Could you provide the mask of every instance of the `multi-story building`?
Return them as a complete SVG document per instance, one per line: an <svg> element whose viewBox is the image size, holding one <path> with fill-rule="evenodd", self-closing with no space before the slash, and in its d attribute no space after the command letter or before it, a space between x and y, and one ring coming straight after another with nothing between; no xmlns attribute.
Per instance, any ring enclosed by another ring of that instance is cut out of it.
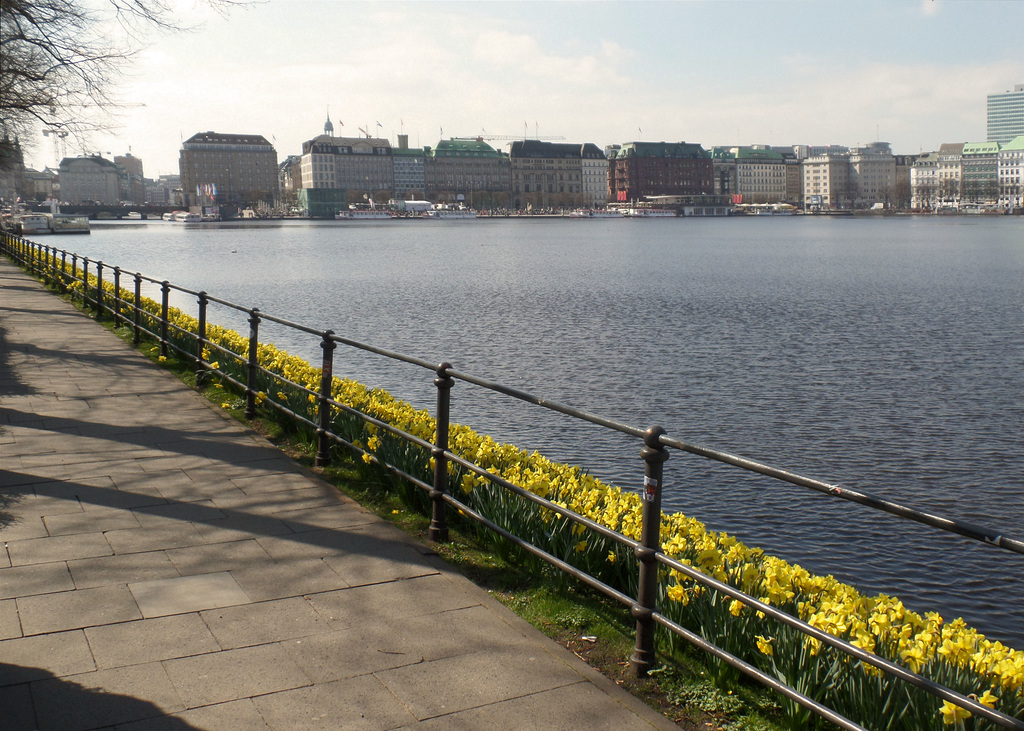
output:
<svg viewBox="0 0 1024 731"><path fill-rule="evenodd" d="M385 203L392 197L394 189L394 173L391 144L387 139L368 137L336 137L326 133L303 143L301 161L301 187L298 197L298 206L313 217L331 217L351 204L360 204L372 201Z"/></svg>
<svg viewBox="0 0 1024 731"><path fill-rule="evenodd" d="M143 204L145 200L145 192L143 166L141 159L134 157L129 153L124 156L114 156L114 162L117 168L119 180L119 192L122 202L129 202L135 204Z"/></svg>
<svg viewBox="0 0 1024 731"><path fill-rule="evenodd" d="M608 161L601 149L591 143L576 144L547 142L538 140L518 140L509 144L511 187L514 207L585 207L602 206L607 203L607 179Z"/></svg>
<svg viewBox="0 0 1024 731"><path fill-rule="evenodd" d="M880 203L888 207L894 202L896 182L895 160L888 142L876 142L868 145L852 148L849 157L849 181L854 205L860 207L869 207Z"/></svg>
<svg viewBox="0 0 1024 731"><path fill-rule="evenodd" d="M940 146L937 156L938 170L938 206L942 208L955 208L959 206L961 195L962 157L965 143L945 143Z"/></svg>
<svg viewBox="0 0 1024 731"><path fill-rule="evenodd" d="M999 205L1004 208L1011 209L1024 208L1024 135L1020 135L1001 147L998 158L999 200Z"/></svg>
<svg viewBox="0 0 1024 731"><path fill-rule="evenodd" d="M99 156L85 156L73 158L64 158L59 164L60 190L60 200L67 203L79 203L94 202L106 205L118 205L120 200L118 171L115 163Z"/></svg>
<svg viewBox="0 0 1024 731"><path fill-rule="evenodd" d="M209 207L229 204L242 207L275 201L278 194L278 167L277 154L272 144L260 135L228 134L209 131L196 134L183 143L179 156L179 169L186 205Z"/></svg>
<svg viewBox="0 0 1024 731"><path fill-rule="evenodd" d="M424 170L426 197L436 202L445 203L464 202L471 207L504 207L509 203L510 181L510 165L508 156L496 150L481 138L469 139L452 138L438 142L434 148L425 148Z"/></svg>
<svg viewBox="0 0 1024 731"><path fill-rule="evenodd" d="M939 161L937 152L930 152L922 155L914 162L910 170L912 195L911 202L911 208L922 210L932 210L939 205Z"/></svg>
<svg viewBox="0 0 1024 731"><path fill-rule="evenodd" d="M742 196L742 202L760 204L781 202L786 200L787 185L785 161L781 153L766 147L735 147L731 149L736 165L736 193Z"/></svg>
<svg viewBox="0 0 1024 731"><path fill-rule="evenodd" d="M1008 143L1014 138L1024 134L1024 84L1014 85L1014 90L1003 93L988 95L987 100L987 141L1003 144Z"/></svg>
<svg viewBox="0 0 1024 731"><path fill-rule="evenodd" d="M913 166L919 156L917 155L895 155L895 188L894 205L900 209L904 209L910 206L912 201L911 172Z"/></svg>
<svg viewBox="0 0 1024 731"><path fill-rule="evenodd" d="M282 207L289 209L296 206L297 202L298 191L302 188L301 167L301 155L288 155L285 160L280 163L278 170L278 182Z"/></svg>
<svg viewBox="0 0 1024 731"><path fill-rule="evenodd" d="M36 171L32 169L26 169L24 173L25 191L22 197L27 200L42 201L49 199L59 199L59 180L56 172L47 167L42 171Z"/></svg>
<svg viewBox="0 0 1024 731"><path fill-rule="evenodd" d="M392 150L394 173L395 197L402 200L424 199L426 195L425 162L425 151L421 148L408 148L408 135L400 134L398 138L399 147Z"/></svg>
<svg viewBox="0 0 1024 731"><path fill-rule="evenodd" d="M999 199L999 180L998 173L1000 145L996 142L982 142L964 144L961 162L961 208L964 204L981 205L994 205Z"/></svg>
<svg viewBox="0 0 1024 731"><path fill-rule="evenodd" d="M609 187L608 200L621 202L634 201L653 196L713 195L715 190L713 162L710 155L698 144L682 142L677 143L631 142L622 145L609 159L608 183Z"/></svg>
<svg viewBox="0 0 1024 731"><path fill-rule="evenodd" d="M731 151L736 148L722 147L714 147L710 152L713 168L713 178L714 194L732 196L737 194L737 172L736 155Z"/></svg>
<svg viewBox="0 0 1024 731"><path fill-rule="evenodd" d="M803 198L803 177L801 161L797 156L796 152L791 149L777 150L782 156L785 165L786 183L785 201L791 203L799 203Z"/></svg>
<svg viewBox="0 0 1024 731"><path fill-rule="evenodd" d="M823 210L849 208L852 204L853 194L850 183L850 160L848 154L825 154L805 158L802 163L803 173L804 205L807 209Z"/></svg>
<svg viewBox="0 0 1024 731"><path fill-rule="evenodd" d="M153 205L172 205L177 207L185 205L180 176L171 174L159 175L156 180L146 179L145 190L146 202Z"/></svg>

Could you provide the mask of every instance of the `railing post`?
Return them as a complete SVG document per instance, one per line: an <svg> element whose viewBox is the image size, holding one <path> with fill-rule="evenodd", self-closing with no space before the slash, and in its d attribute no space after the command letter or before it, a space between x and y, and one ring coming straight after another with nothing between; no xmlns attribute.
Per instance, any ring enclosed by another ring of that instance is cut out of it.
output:
<svg viewBox="0 0 1024 731"><path fill-rule="evenodd" d="M139 345L141 340L141 273L135 273L134 278L134 300L133 323L133 345Z"/></svg>
<svg viewBox="0 0 1024 731"><path fill-rule="evenodd" d="M329 402L331 395L331 390L333 379L333 354L336 348L336 344L332 337L334 330L326 330L323 334L320 346L323 350L322 361L320 390L318 406L317 450L315 461L315 466L326 466L329 462L329 442L327 434L330 428L331 416L331 406Z"/></svg>
<svg viewBox="0 0 1024 731"><path fill-rule="evenodd" d="M258 362L258 333L260 318L258 308L253 308L250 312L249 322L250 326L248 349L246 398L244 413L245 419L253 419L256 415L256 386Z"/></svg>
<svg viewBox="0 0 1024 731"><path fill-rule="evenodd" d="M97 320L101 320L103 315L103 295L102 280L103 262L99 261L97 264L97 278L95 310Z"/></svg>
<svg viewBox="0 0 1024 731"><path fill-rule="evenodd" d="M72 285L76 281L78 276L77 255L76 253L72 253L72 268L71 275ZM71 300L74 301L74 292L72 292Z"/></svg>
<svg viewBox="0 0 1024 731"><path fill-rule="evenodd" d="M62 293L67 293L67 254L66 250L61 250L61 267L60 288Z"/></svg>
<svg viewBox="0 0 1024 731"><path fill-rule="evenodd" d="M163 357L167 357L169 353L168 342L168 337L169 329L168 325L169 299L170 286L168 281L164 280L161 287L162 297L160 327L160 352Z"/></svg>
<svg viewBox="0 0 1024 731"><path fill-rule="evenodd" d="M89 293L88 286L89 261L88 257L83 257L82 301L83 309L88 308L90 300L88 293Z"/></svg>
<svg viewBox="0 0 1024 731"><path fill-rule="evenodd" d="M632 614L637 621L635 649L630 658L630 670L637 677L646 677L656 660L653 612L657 611L658 581L658 565L655 559L656 552L660 549L661 503L663 464L668 459L668 452L660 442L660 437L666 432L661 426L653 426L645 432L644 440L645 446L640 452L645 464L641 539L636 551L639 562L639 577L637 602L632 609Z"/></svg>
<svg viewBox="0 0 1024 731"><path fill-rule="evenodd" d="M207 345L206 334L208 299L208 294L204 291L200 291L198 297L198 304L199 308L198 315L197 340L196 347L196 378L197 386L202 386L205 381L206 371L204 351Z"/></svg>
<svg viewBox="0 0 1024 731"><path fill-rule="evenodd" d="M448 447L450 416L450 392L455 380L447 374L452 365L443 361L436 369L437 377L433 380L437 389L436 429L434 446L430 452L434 461L433 488L429 493L433 502L431 519L428 536L430 541L441 542L448 542L448 530L446 504L443 498L446 492L448 480L446 451Z"/></svg>
<svg viewBox="0 0 1024 731"><path fill-rule="evenodd" d="M120 311L121 307L120 288L120 270L119 266L115 266L113 270L113 325L116 330L120 325L121 316Z"/></svg>

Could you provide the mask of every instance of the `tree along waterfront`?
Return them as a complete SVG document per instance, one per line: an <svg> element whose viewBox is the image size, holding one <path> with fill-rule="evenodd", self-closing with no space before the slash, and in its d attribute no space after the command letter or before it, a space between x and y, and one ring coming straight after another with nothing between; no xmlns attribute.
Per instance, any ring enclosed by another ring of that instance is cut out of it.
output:
<svg viewBox="0 0 1024 731"><path fill-rule="evenodd" d="M1024 459L1018 442L1024 407L1021 294L1024 287L1024 221L1001 219L638 221L482 221L446 224L290 224L177 229L161 225L97 227L80 253L358 339L480 373L586 409L643 424L659 422L684 438L1019 535L1024 519ZM915 608L962 616L989 636L1024 645L1024 582L1019 560L858 508L751 477L740 477L700 460L679 458L666 463L666 504L810 569L855 584L865 592L893 592ZM452 418L500 439L576 464L626 488L638 489L636 447L508 405L480 402L454 392ZM349 354L334 370L427 406L431 385L410 386L407 372ZM263 337L316 363L318 354L299 350L270 330ZM210 314L217 322L244 331L226 311ZM194 312L194 302L173 303Z"/></svg>

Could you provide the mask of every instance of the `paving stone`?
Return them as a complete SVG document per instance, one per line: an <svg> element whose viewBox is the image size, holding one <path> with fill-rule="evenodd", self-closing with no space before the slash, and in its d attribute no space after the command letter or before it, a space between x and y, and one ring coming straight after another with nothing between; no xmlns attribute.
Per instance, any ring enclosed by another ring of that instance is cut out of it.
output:
<svg viewBox="0 0 1024 731"><path fill-rule="evenodd" d="M265 644L282 640L309 636L330 631L329 622L319 614L301 596L284 599L250 604L201 612L200 615L222 648L229 649Z"/></svg>
<svg viewBox="0 0 1024 731"><path fill-rule="evenodd" d="M252 567L257 568L272 559L256 540L251 538L247 540L198 545L190 547L168 550L166 554L181 575L205 574L226 570L234 572Z"/></svg>
<svg viewBox="0 0 1024 731"><path fill-rule="evenodd" d="M139 527L139 522L131 512L105 507L100 509L86 510L81 513L71 513L60 515L47 516L43 519L51 536L100 532L104 531Z"/></svg>
<svg viewBox="0 0 1024 731"><path fill-rule="evenodd" d="M277 561L269 560L259 564L232 569L232 575L248 596L254 601L262 601L329 591L349 587L348 583L322 560L313 558L288 561Z"/></svg>
<svg viewBox="0 0 1024 731"><path fill-rule="evenodd" d="M59 592L73 590L75 586L66 564L61 561L42 564L32 564L0 569L0 599L27 596L37 594Z"/></svg>
<svg viewBox="0 0 1024 731"><path fill-rule="evenodd" d="M99 556L113 554L112 550L104 535L91 533L76 535L26 539L9 541L8 546L12 566L17 566Z"/></svg>
<svg viewBox="0 0 1024 731"><path fill-rule="evenodd" d="M388 688L420 720L477 707L529 694L580 683L582 677L566 665L543 654L526 656L519 652L503 653L488 652L468 654L374 673Z"/></svg>
<svg viewBox="0 0 1024 731"><path fill-rule="evenodd" d="M226 729L233 731L267 731L268 727L250 698L197 708L177 713L170 716L116 726L114 731L186 731L186 729L198 729L208 731L222 731Z"/></svg>
<svg viewBox="0 0 1024 731"><path fill-rule="evenodd" d="M483 728L492 731L516 731L528 727L518 725L514 719L501 719L488 712L495 705L482 708L472 709L412 723L400 728L418 731L478 731Z"/></svg>
<svg viewBox="0 0 1024 731"><path fill-rule="evenodd" d="M423 662L423 655L400 639L388 635L385 629L372 622L363 621L356 626L282 642L281 645L309 678L317 683L331 682Z"/></svg>
<svg viewBox="0 0 1024 731"><path fill-rule="evenodd" d="M518 728L527 728L538 731L562 731L566 729L604 729L615 731L635 725L638 720L637 714L590 683L582 682L516 698L487 706L488 713L495 718L514 719Z"/></svg>
<svg viewBox="0 0 1024 731"><path fill-rule="evenodd" d="M46 679L32 683L32 693L35 700L40 727L62 731L83 731L131 721L154 718L184 708L162 666L158 663L123 668L109 669L57 679Z"/></svg>
<svg viewBox="0 0 1024 731"><path fill-rule="evenodd" d="M173 520L163 520L135 529L111 531L104 534L109 545L115 554L121 554L173 549L203 544L203 539L193 525Z"/></svg>
<svg viewBox="0 0 1024 731"><path fill-rule="evenodd" d="M311 479L300 473L291 470L291 472L272 475L251 476L243 475L231 479L233 484L247 494L256 494L282 492L292 490L306 489L311 485Z"/></svg>
<svg viewBox="0 0 1024 731"><path fill-rule="evenodd" d="M142 615L134 599L126 586L115 585L18 598L17 603L23 631L26 636L140 619Z"/></svg>
<svg viewBox="0 0 1024 731"><path fill-rule="evenodd" d="M227 516L216 507L213 501L209 499L190 502L178 502L159 505L136 511L136 515L141 525L145 526L162 524L169 520L192 522L223 521Z"/></svg>
<svg viewBox="0 0 1024 731"><path fill-rule="evenodd" d="M277 517L284 521L293 532L300 532L363 525L367 523L367 516L365 510L346 504L339 503L329 507L318 507L285 511L278 513Z"/></svg>
<svg viewBox="0 0 1024 731"><path fill-rule="evenodd" d="M380 613L380 608L385 607L392 618L414 617L478 604L480 602L465 594L441 574L424 577L310 595L309 599L315 609L339 627L350 627Z"/></svg>
<svg viewBox="0 0 1024 731"><path fill-rule="evenodd" d="M3 720L4 728L13 730L26 729L39 729L39 724L36 717L34 704L32 698L30 684L26 683L5 687L0 692L3 704Z"/></svg>
<svg viewBox="0 0 1024 731"><path fill-rule="evenodd" d="M299 728L326 728L331 729L378 730L391 729L411 721L413 717L374 676L364 676L343 683L331 683L266 695L253 699L254 704L272 728L278 729Z"/></svg>
<svg viewBox="0 0 1024 731"><path fill-rule="evenodd" d="M128 587L143 615L147 618L192 612L202 610L248 603L250 599L227 572L208 574L130 583Z"/></svg>
<svg viewBox="0 0 1024 731"><path fill-rule="evenodd" d="M113 584L126 584L133 581L141 581L177 577L179 572L170 561L166 553L162 551L151 551L142 553L124 554L69 561L68 566L75 588L81 589Z"/></svg>
<svg viewBox="0 0 1024 731"><path fill-rule="evenodd" d="M7 686L52 676L59 677L96 670L94 659L83 631L77 630L0 641L0 686Z"/></svg>
<svg viewBox="0 0 1024 731"><path fill-rule="evenodd" d="M108 668L140 664L185 657L218 651L220 647L207 626L197 613L191 613L88 628L85 632L98 668Z"/></svg>
<svg viewBox="0 0 1024 731"><path fill-rule="evenodd" d="M309 685L310 681L279 645L274 644L233 650L187 658L165 661L163 665L187 708L191 708L256 696Z"/></svg>
<svg viewBox="0 0 1024 731"><path fill-rule="evenodd" d="M16 602L13 598L12 599L0 600L0 640L22 637L22 633L20 623ZM2 579L0 579L0 585L2 585Z"/></svg>

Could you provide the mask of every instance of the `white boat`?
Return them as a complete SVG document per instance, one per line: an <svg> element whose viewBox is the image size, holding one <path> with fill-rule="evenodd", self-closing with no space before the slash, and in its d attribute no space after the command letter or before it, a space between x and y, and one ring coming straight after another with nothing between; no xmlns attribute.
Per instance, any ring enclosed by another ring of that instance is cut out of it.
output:
<svg viewBox="0 0 1024 731"><path fill-rule="evenodd" d="M622 218L623 214L621 211L612 209L577 209L569 212L568 217L573 218Z"/></svg>
<svg viewBox="0 0 1024 731"><path fill-rule="evenodd" d="M200 214L198 213L182 211L176 211L173 215L173 222L190 223L196 223L201 222L202 218Z"/></svg>
<svg viewBox="0 0 1024 731"><path fill-rule="evenodd" d="M351 210L338 212L335 216L335 220L389 220L393 217L391 212L386 210L366 209L349 208Z"/></svg>
<svg viewBox="0 0 1024 731"><path fill-rule="evenodd" d="M51 215L42 213L24 213L13 217L12 221L15 232L24 236L35 234L48 234L52 232Z"/></svg>
<svg viewBox="0 0 1024 731"><path fill-rule="evenodd" d="M677 217L676 211L671 209L647 208L628 208L620 210L625 217L641 218L668 217Z"/></svg>
<svg viewBox="0 0 1024 731"><path fill-rule="evenodd" d="M454 208L440 207L436 207L425 212L424 217L432 219L473 219L477 218L477 214L474 210L463 207Z"/></svg>
<svg viewBox="0 0 1024 731"><path fill-rule="evenodd" d="M86 234L90 234L90 225L88 216L84 215L57 214L52 216L52 231L56 234L82 233Z"/></svg>
<svg viewBox="0 0 1024 731"><path fill-rule="evenodd" d="M175 214L179 212L167 212L162 215L162 220L172 222L175 220Z"/></svg>

